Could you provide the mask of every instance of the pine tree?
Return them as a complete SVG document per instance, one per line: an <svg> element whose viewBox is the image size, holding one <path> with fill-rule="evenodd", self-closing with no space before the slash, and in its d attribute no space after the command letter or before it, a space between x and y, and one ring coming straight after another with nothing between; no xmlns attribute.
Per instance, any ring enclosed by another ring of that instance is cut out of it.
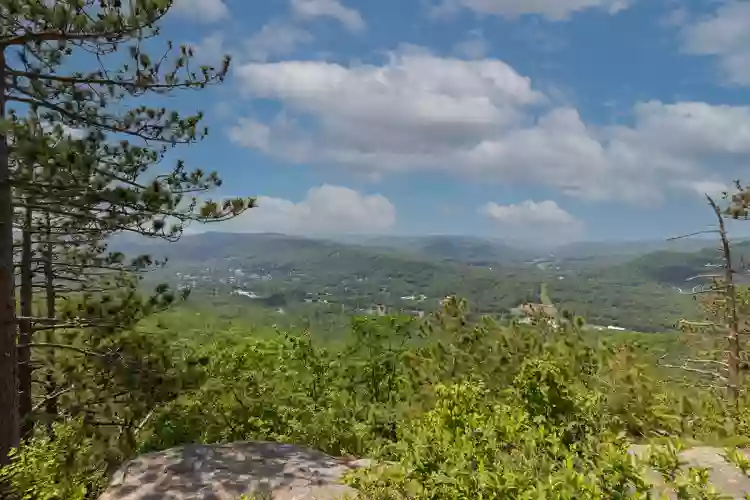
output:
<svg viewBox="0 0 750 500"><path fill-rule="evenodd" d="M20 256L18 264L21 295L21 308L19 344L19 407L24 438L30 434L37 416L35 410L40 404L32 405L32 368L41 366L46 374L45 420L50 423L59 416L57 400L58 358L50 352L40 364L37 356L32 357L32 350L66 349L101 357L107 354L79 340L85 336L79 330L105 327L110 336L127 328L143 316L146 310L133 300L126 303L125 314L113 308L115 292L132 296L138 281L129 279L132 273L140 271L151 262L146 255L127 263L122 255L107 253L106 237L121 226L102 225L99 217L86 217L87 190L97 181L94 177L88 182L62 176L72 171L54 168L54 176L64 190L67 205L79 207L77 211L51 216L50 210L57 207L59 195L53 188L38 189L41 180L52 174L46 168L31 168L34 178L27 189L15 189L15 195L21 198L18 203L25 211L18 224ZM76 311L67 311L68 318L55 318L56 297L64 297L70 305L83 296L87 297L87 306ZM51 143L48 151L79 143L59 131L43 136ZM45 318L33 317L32 304L39 291L47 295ZM88 386L81 381L82 372L74 384L69 379L61 390L69 393L74 385L81 391ZM75 337L76 344L54 341L55 333L63 333L68 338ZM96 312L103 309L93 304L96 300L107 302L106 319ZM45 342L32 341L34 332L42 330L46 334ZM84 188L80 193L71 188L79 185ZM30 167L31 158L23 162L24 167ZM141 211L134 211L133 217L142 217ZM52 200L41 200L42 195L52 196ZM77 367L90 365L76 360ZM110 364L119 361L116 357L109 359ZM166 290L159 295L167 297Z"/></svg>
<svg viewBox="0 0 750 500"><path fill-rule="evenodd" d="M736 276L740 271L736 266L725 218L727 214L711 196L705 195L717 222L716 228L678 237L674 239L709 233L717 234L719 242L720 264L715 265L720 271L701 274L688 279L709 279L709 284L694 287L691 293L699 303L706 316L706 321L695 321L681 320L680 325L681 329L694 337L691 343L694 350L699 350L699 358L685 359L680 366L662 364L667 367L679 368L704 378L708 377L710 383L725 389L731 401L736 402L741 394L743 383L742 379L744 351L741 336L749 332L747 319L750 314L750 301L747 292L739 289L736 283Z"/></svg>
<svg viewBox="0 0 750 500"><path fill-rule="evenodd" d="M76 215L68 222L71 230L96 234L130 231L176 239L188 220L216 221L237 215L253 205L253 200L199 201L196 194L221 184L217 175L199 170L189 171L181 161L162 175L148 175L154 166L164 161L167 150L179 144L190 144L204 137L207 131L199 127L202 114L185 117L163 108L150 108L137 102L143 96L165 94L180 89L199 89L224 80L230 61L226 57L220 67L191 67L192 50L184 46L176 48L168 42L165 52L153 57L144 49L159 32L159 24L172 5L172 0L133 0L126 5L119 0L1 0L0 71L0 114L3 119L0 129L0 465L5 460L9 449L19 444L20 433L16 341L17 326L14 269L14 222L22 220L27 212L53 215ZM57 129L54 145L45 134L38 134L36 119ZM60 140L60 131L83 135L75 140ZM92 69L85 71L74 69L87 65ZM30 113L34 120L23 118Z"/></svg>

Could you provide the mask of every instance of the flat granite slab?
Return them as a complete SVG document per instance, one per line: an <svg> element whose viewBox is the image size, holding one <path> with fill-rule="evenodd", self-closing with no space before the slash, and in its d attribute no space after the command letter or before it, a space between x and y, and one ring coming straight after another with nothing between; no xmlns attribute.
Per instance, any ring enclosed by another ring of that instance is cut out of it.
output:
<svg viewBox="0 0 750 500"><path fill-rule="evenodd" d="M724 458L725 448L699 446L686 449L679 453L680 460L685 463L683 469L690 467L705 468L709 470L710 481L716 490L728 499L736 499L745 500L750 492L750 478L735 465ZM670 498L677 498L674 492L666 486L660 474L654 471L648 471L648 479L655 484L656 493L664 493ZM648 455L649 445L633 445L630 449L635 455L644 458ZM749 450L740 449L740 451L750 458Z"/></svg>
<svg viewBox="0 0 750 500"><path fill-rule="evenodd" d="M288 444L268 442L237 442L223 445L193 445L142 455L124 465L114 476L100 500L236 500L243 494L256 498L267 498L277 500L331 500L354 496L357 491L340 483L341 475L354 468L365 465L366 461L353 462L335 458L313 450Z"/></svg>
<svg viewBox="0 0 750 500"><path fill-rule="evenodd" d="M347 471L371 465L369 460L355 461L333 457L317 451L294 445L270 442L237 442L229 444L209 445L193 445L142 455L124 465L113 477L108 487L99 500L238 500L244 493L252 499L263 498L278 500L334 500L356 497L357 491L341 483L341 478ZM750 479L736 466L724 458L725 449L709 447L692 447L678 454L687 467L709 468L712 485L728 499L745 499L750 492ZM677 498L656 471L648 471L648 480L654 484L655 498ZM634 445L629 450L638 457L645 458L649 448L645 445ZM741 449L749 459L750 452Z"/></svg>

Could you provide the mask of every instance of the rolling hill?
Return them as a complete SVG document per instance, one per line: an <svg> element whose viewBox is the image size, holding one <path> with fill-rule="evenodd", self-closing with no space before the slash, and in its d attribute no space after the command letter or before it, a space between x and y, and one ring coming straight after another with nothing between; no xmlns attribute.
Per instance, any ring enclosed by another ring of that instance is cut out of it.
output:
<svg viewBox="0 0 750 500"><path fill-rule="evenodd" d="M440 261L470 264L480 266L489 266L503 264L517 265L544 254L538 251L531 251L517 247L495 240L466 236L430 235L413 237L401 236L362 236L342 238L336 238L334 241L387 251L394 251L411 255L416 257L432 259Z"/></svg>
<svg viewBox="0 0 750 500"><path fill-rule="evenodd" d="M621 265L612 267L608 272L614 276L629 276L633 279L650 280L660 284L679 287L688 286L687 280L700 275L721 272L715 265L722 265L722 255L715 245L692 252L658 251L639 256ZM746 273L741 272L740 265L742 260L748 262L747 256L750 255L750 242L744 241L733 245L733 260L737 278L739 282L748 282L748 277Z"/></svg>
<svg viewBox="0 0 750 500"><path fill-rule="evenodd" d="M681 265L680 260L671 260L668 254L658 253L637 257L621 265L566 266L564 261L543 268L511 258L505 250L480 241L439 237L400 239L397 244L363 245L274 234L205 233L185 236L177 243L168 243L157 240L120 240L115 248L130 254L148 253L158 258L168 258L168 266L151 274L150 279L189 285L204 296L227 297L240 291L250 296L267 300L275 308L310 302L320 307L360 313L379 303L394 309L428 311L437 307L440 299L453 293L466 298L477 312L501 316L523 301L539 301L540 284L546 281L549 298L559 307L584 316L591 323L612 324L643 331L668 330L679 318L695 316L695 305L688 297L675 292L666 276L672 276L672 267ZM691 263L701 263L704 256L689 254ZM243 296L235 300L249 300Z"/></svg>

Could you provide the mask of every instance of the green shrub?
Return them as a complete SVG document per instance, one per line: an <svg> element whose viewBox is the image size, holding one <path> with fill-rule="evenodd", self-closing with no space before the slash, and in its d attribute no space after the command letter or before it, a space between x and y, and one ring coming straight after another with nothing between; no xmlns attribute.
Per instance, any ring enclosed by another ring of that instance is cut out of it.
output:
<svg viewBox="0 0 750 500"><path fill-rule="evenodd" d="M123 431L130 441L122 448L113 433L105 434L90 425L97 418L112 418L105 404L89 422L75 421L56 426L52 442L41 434L17 451L12 465L1 474L29 498L93 498L113 465L133 454L198 442L208 443L263 439L306 445L334 455L370 456L386 465L354 474L348 481L375 499L404 495L412 499L477 498L565 499L576 498L644 498L648 488L637 460L627 452L630 442L664 435L704 441L750 438L750 407L744 399L737 405L726 405L718 394L685 380L670 378L653 363L653 355L630 343L603 343L581 334L575 324L502 327L489 319L470 320L466 302L454 299L422 324L403 318L366 318L353 321L350 337L334 346L321 346L310 332L265 334L260 338L246 335L235 326L208 345L205 334L195 343L170 351L173 358L160 360L151 371L168 368L165 388L177 394L161 396L138 432ZM668 478L685 499L713 498L702 471L692 470ZM675 451L665 447L666 458Z"/></svg>
<svg viewBox="0 0 750 500"><path fill-rule="evenodd" d="M86 434L82 421L70 421L63 424L53 425L54 440L43 434L38 434L18 449L13 450L10 465L0 470L0 482L8 484L26 500L85 500L93 497L106 482L106 466L96 451L96 442Z"/></svg>

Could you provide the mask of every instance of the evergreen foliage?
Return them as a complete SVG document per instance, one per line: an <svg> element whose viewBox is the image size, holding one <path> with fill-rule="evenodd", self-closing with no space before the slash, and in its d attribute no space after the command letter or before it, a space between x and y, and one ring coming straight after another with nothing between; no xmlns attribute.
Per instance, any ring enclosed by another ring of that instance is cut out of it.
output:
<svg viewBox="0 0 750 500"><path fill-rule="evenodd" d="M229 58L216 67L193 68L191 49L166 43L165 53L152 52L161 20L173 5L171 0L67 0L0 0L0 309L0 494L32 500L94 500L115 468L136 454L194 442L209 443L261 439L303 444L332 454L373 457L380 465L347 478L369 498L458 499L491 498L550 499L649 498L643 463L626 451L632 442L655 441L649 462L684 500L718 498L702 469L679 470L677 455L682 441L728 444L727 456L746 471L750 466L730 447L750 440L750 406L742 372L747 367L739 337L746 332L747 296L733 281L731 259L722 225L726 274L706 297L706 325L725 334L730 354L725 361L715 352L716 338L701 336L715 349L706 361L726 368L725 372L658 363L652 352L627 341L605 341L583 331L583 319L565 311L560 321L538 318L529 325L502 325L470 310L468 302L452 296L424 320L405 317L353 318L348 337L337 343L321 343L314 330L274 332L260 337L246 327L185 338L182 327L156 328L163 312L180 299L164 285L145 293L139 279L155 263L148 255L130 259L107 248L113 235L129 232L173 241L191 221L219 222L254 207L254 199L209 200L204 193L222 183L217 174L188 169L182 161L165 167L167 151L179 144L192 144L205 136L200 113L192 116L142 104L144 96L160 96L176 90L201 89L225 79ZM741 193L731 200L729 216L744 217L748 197ZM702 346L689 344L679 351L691 356ZM286 304L284 295L277 295L272 305ZM539 300L551 302L545 285ZM676 342L665 355L676 357Z"/></svg>
<svg viewBox="0 0 750 500"><path fill-rule="evenodd" d="M221 184L219 177L202 169L189 170L181 160L170 167L165 164L167 152L178 145L195 143L208 133L201 125L202 113L186 116L169 109L143 105L144 96L162 96L178 90L198 90L223 81L230 65L228 56L216 66L194 66L191 48L164 42L165 50L154 53L161 21L173 4L171 0L140 0L125 3L118 0L8 0L0 3L0 262L0 463L4 463L10 449L33 430L33 348L41 345L32 341L41 318L45 329L96 328L99 336L126 328L146 310L133 285L116 279L124 272L122 257L107 255L105 239L116 232L130 232L176 240L189 221L214 222L233 217L254 205L254 199L211 200L202 197L206 191ZM34 281L40 260L44 263L46 310L41 316L34 313ZM76 313L61 321L56 302L71 297L78 304ZM48 398L61 388L53 375L46 376ZM157 290L157 297L144 301L147 307L158 305L165 291ZM97 351L70 345L64 348L89 356ZM53 397L46 416L53 420L57 401ZM61 345L50 337L43 347L52 348ZM55 359L47 359L47 367L55 366ZM115 320L104 327L100 319ZM126 357L119 354L115 357L121 364Z"/></svg>

